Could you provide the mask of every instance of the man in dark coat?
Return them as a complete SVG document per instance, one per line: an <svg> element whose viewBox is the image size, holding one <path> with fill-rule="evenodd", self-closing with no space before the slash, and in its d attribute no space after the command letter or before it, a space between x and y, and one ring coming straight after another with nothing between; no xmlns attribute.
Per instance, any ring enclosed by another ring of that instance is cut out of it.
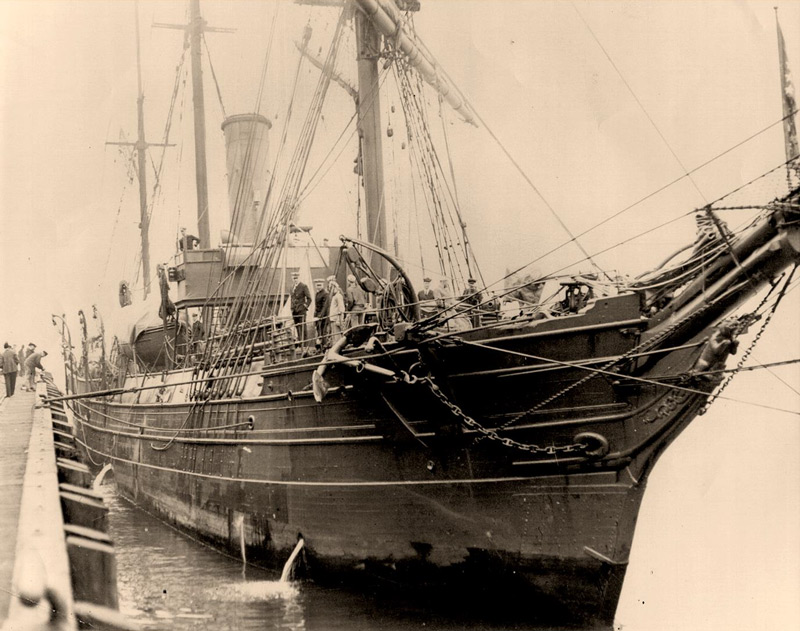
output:
<svg viewBox="0 0 800 631"><path fill-rule="evenodd" d="M425 277L423 280L423 289L418 292L418 299L420 302L428 300L434 300L435 298L434 292L431 288L431 278Z"/></svg>
<svg viewBox="0 0 800 631"><path fill-rule="evenodd" d="M6 394L8 398L14 396L19 360L16 352L9 343L4 343L4 350L0 359L0 366L4 375L6 387Z"/></svg>
<svg viewBox="0 0 800 631"><path fill-rule="evenodd" d="M423 289L417 292L417 296L419 304L420 314L423 318L436 314L436 304L435 300L436 296L431 286L431 278L426 276L423 280Z"/></svg>
<svg viewBox="0 0 800 631"><path fill-rule="evenodd" d="M475 279L469 277L468 281L468 285L464 290L461 296L461 301L467 305L471 305L476 307L483 302L483 298L482 294L477 288ZM478 326L480 323L480 317L476 309L472 308L470 312L470 317L473 326Z"/></svg>
<svg viewBox="0 0 800 631"><path fill-rule="evenodd" d="M326 347L326 338L328 330L329 293L325 288L324 279L317 279L313 282L315 286L314 313L316 334L317 338L315 346L319 349Z"/></svg>
<svg viewBox="0 0 800 631"><path fill-rule="evenodd" d="M204 347L205 329L204 325L200 317L200 313L196 312L192 313L191 338L191 347L193 355L201 353Z"/></svg>
<svg viewBox="0 0 800 631"><path fill-rule="evenodd" d="M308 287L299 280L299 272L292 272L293 285L290 294L290 307L294 324L297 330L297 340L300 345L304 345L306 336L305 329L306 314L309 306L312 300Z"/></svg>
<svg viewBox="0 0 800 631"><path fill-rule="evenodd" d="M482 294L476 285L476 280L472 278L468 278L468 285L464 290L460 299L467 304L472 305L480 305L483 300Z"/></svg>

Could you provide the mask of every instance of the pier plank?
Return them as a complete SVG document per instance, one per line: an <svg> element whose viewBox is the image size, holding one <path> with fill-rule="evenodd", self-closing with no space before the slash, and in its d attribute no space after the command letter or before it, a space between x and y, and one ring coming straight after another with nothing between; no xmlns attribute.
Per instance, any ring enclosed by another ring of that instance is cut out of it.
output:
<svg viewBox="0 0 800 631"><path fill-rule="evenodd" d="M0 620L7 618L12 589L11 585L15 559L20 503L27 460L27 453L33 420L34 393L19 390L12 398L3 397L0 406L0 487Z"/></svg>

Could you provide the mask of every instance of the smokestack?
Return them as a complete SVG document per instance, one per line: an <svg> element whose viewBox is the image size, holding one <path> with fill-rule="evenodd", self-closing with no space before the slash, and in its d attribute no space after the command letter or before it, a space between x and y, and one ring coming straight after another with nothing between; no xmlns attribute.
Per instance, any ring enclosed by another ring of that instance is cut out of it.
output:
<svg viewBox="0 0 800 631"><path fill-rule="evenodd" d="M256 238L256 229L267 183L268 132L272 123L265 117L259 114L238 114L226 118L221 127L224 133L226 146L226 160L228 180L232 238L239 244L253 244Z"/></svg>

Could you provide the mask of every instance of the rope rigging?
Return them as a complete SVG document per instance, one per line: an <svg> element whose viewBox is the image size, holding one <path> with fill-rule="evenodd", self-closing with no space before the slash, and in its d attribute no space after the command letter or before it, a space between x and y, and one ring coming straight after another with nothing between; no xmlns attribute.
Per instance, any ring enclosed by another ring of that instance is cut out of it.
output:
<svg viewBox="0 0 800 631"><path fill-rule="evenodd" d="M222 295L231 296L231 301L216 310L215 319L209 323L208 343L203 347L202 356L194 368L191 382L190 395L195 404L176 433L183 431L193 414L204 409L205 402L221 392L235 392L243 385L247 369L258 352L264 351L263 332L269 321L276 330L275 304L269 300L283 279L286 264L280 265L281 253L285 253L293 224L297 219L300 204L316 184L317 175L327 173L330 168L328 160L354 120L355 114L316 170L306 179L311 148L322 114L322 107L341 45L343 25L347 17L347 11L343 9L293 153L287 161L280 180L276 178L277 167L272 171L262 214L259 220L256 242L244 261L222 279L209 278L209 296ZM475 272L480 274L471 251L459 205L451 159L449 163L449 182L445 169L434 146L426 101L422 95L422 80L403 57L393 56L384 67L385 72L391 66L400 93L409 144L409 161L413 164L420 189L420 207L424 203L435 242L440 274L462 283ZM731 232L722 227L714 211L723 209L746 208L742 206L711 208L718 202L711 202L699 210L680 216L592 254L578 242L578 238L603 225L680 180L687 178L696 186L690 175L732 149L689 171L681 164L684 173L677 179L638 201L576 235L571 232L504 148L505 153L566 231L570 239L520 268L518 272L567 245L574 242L584 256L581 260L561 268L557 273L588 260L614 287L621 288L621 283L598 266L595 257L697 212L706 212L721 237L710 241L705 249L695 248L687 259L667 268L659 268L629 284L629 288L644 291L678 287L693 279L726 253L733 255L731 241L741 231ZM465 304L465 300L458 300L435 317L421 322L417 326L422 332L438 326L452 318L490 304L498 298L496 294L475 305ZM302 61L298 63L292 97L280 145L279 156L285 147ZM255 110L259 111L275 26L273 20ZM167 140L178 90L180 72L185 54L185 48L178 71L165 133ZM153 167L157 174L154 187L154 197L158 189L165 155L162 150L161 162ZM790 289L787 281L767 317L764 327L780 301ZM225 113L220 87L211 65L221 109ZM232 215L241 212L242 183ZM446 146L448 141L440 100L440 115ZM485 289L514 276L513 272L488 286L483 283ZM604 368L586 368L594 375L603 374ZM245 165L250 159L251 137L245 157ZM482 119L476 114L497 143L501 144ZM175 436L158 449L167 449L174 441ZM517 288L510 288L499 296L508 295ZM581 384L585 379L572 384L566 391ZM553 273L535 280L554 278ZM553 398L548 398L538 406L547 405ZM224 248L229 254L232 249L227 243ZM734 190L716 201L733 195ZM273 341L271 349L281 347ZM741 370L745 357L735 371ZM384 71L380 83L388 76ZM149 215L155 202L151 200ZM758 210L764 206L747 207ZM416 199L416 187L411 187ZM212 292L211 286L220 281ZM766 304L769 294L759 308ZM653 384L665 385L651 379ZM766 174L748 183L764 178ZM415 202L414 211L420 211ZM280 297L284 295L281 283ZM210 54L205 39L206 52ZM718 396L724 386L714 396Z"/></svg>
<svg viewBox="0 0 800 631"><path fill-rule="evenodd" d="M340 45L343 26L348 12L343 10L340 14L335 33L329 48L323 71L320 76L279 191L275 194L274 185L277 170L273 170L264 205L264 211L255 234L261 235L248 256L248 265L238 265L239 277L232 273L222 280L214 293L221 291L233 293L233 301L225 310L221 321L214 324L197 371L201 365L208 367L201 372L211 375L231 373L248 364L253 354L259 333L259 323L268 321L272 306L266 297L274 293L278 279L282 276L276 258L286 245L290 226L296 218L299 193L316 130L320 120L322 104L331 81L332 71ZM287 115L280 148L284 147L291 115ZM297 87L303 57L301 56L295 76L295 92ZM312 33L307 26L304 38L306 45ZM221 326L226 336L217 336L215 329ZM194 387L192 395L196 397L202 394ZM294 99L293 95L289 106L291 110Z"/></svg>

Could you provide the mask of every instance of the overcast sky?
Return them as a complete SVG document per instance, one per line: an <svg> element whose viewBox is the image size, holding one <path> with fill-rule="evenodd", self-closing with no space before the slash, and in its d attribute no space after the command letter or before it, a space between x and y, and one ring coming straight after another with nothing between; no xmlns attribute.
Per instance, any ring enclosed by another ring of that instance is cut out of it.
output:
<svg viewBox="0 0 800 631"><path fill-rule="evenodd" d="M782 118L773 2L560 2L425 0L415 24L426 44L548 203L577 234L768 127L761 135L580 240L592 253L715 199L784 161ZM104 142L135 138L136 83L133 3L120 1L4 1L0 2L0 263L0 336L14 343L52 339L50 313L66 313L74 323L77 309L114 304L119 280L134 276L138 213L137 191L124 155ZM657 466L645 502L619 615L626 629L759 629L800 627L800 434L796 416L722 401L687 430ZM471 128L445 113L461 204L478 258L488 281L567 240L564 233L484 128ZM272 143L286 111L295 47L306 22L314 28L311 50L324 52L336 13L334 9L309 10L292 3L251 2L202 2L204 16L212 26L237 28L234 34L213 33L207 37L227 114L253 110L272 18L277 13L277 37L261 112L274 121ZM140 14L147 134L151 143L161 140L183 42L180 32L150 27L155 22L184 23L187 9L184 2L141 2ZM195 227L190 93L180 90L165 166L164 190L153 223L154 262L168 259L178 226ZM319 239L350 230L356 197L350 149L329 177L304 203L300 219L313 225ZM693 236L689 221L597 257L602 267L636 275ZM214 236L225 226L226 194L220 131L221 110L209 67L205 69ZM800 356L797 320L800 292L792 293L754 355L763 362ZM800 397L773 375L750 373L739 377L725 395L797 410ZM348 95L333 86L314 166L330 148L350 115ZM800 77L800 2L778 2L789 58ZM572 246L535 265L542 272L556 269L582 258ZM404 160L399 135L384 138L392 169ZM795 367L774 370L797 389L800 371ZM383 125L399 124L390 117L391 96ZM316 72L306 67L304 77L310 86ZM779 192L763 186L764 199ZM423 272L410 260L413 278Z"/></svg>

